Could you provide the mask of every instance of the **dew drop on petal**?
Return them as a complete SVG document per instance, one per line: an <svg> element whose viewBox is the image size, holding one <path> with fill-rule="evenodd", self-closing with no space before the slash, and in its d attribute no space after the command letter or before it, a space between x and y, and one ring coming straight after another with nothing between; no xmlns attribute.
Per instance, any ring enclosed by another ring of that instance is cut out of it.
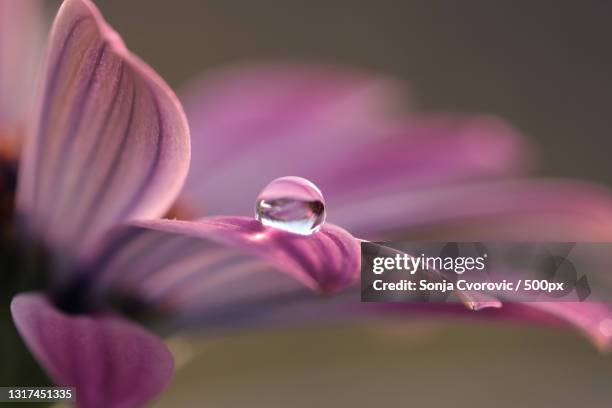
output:
<svg viewBox="0 0 612 408"><path fill-rule="evenodd" d="M324 198L318 187L308 180L298 177L283 177L274 180L265 187L257 196L256 203L255 218L264 225L301 235L309 235L319 230L325 221L326 213Z"/></svg>

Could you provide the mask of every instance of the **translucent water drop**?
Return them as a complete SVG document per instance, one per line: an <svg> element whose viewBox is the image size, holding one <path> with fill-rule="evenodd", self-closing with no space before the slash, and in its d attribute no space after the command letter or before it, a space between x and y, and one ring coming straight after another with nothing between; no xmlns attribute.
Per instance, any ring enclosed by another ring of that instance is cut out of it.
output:
<svg viewBox="0 0 612 408"><path fill-rule="evenodd" d="M298 177L283 177L274 180L265 187L257 196L256 203L255 217L264 225L302 235L309 235L319 230L325 221L326 213L323 196L318 187L308 180Z"/></svg>

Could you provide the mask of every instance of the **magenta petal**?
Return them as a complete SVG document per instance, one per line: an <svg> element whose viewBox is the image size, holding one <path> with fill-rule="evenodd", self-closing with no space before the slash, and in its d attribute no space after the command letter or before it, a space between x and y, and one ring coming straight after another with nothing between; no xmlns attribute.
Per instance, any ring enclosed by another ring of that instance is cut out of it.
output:
<svg viewBox="0 0 612 408"><path fill-rule="evenodd" d="M417 189L402 193L356 198L342 203L334 208L334 222L344 226L357 236L374 239L392 231L401 232L404 239L429 238L471 240L496 240L563 241L607 241L612 239L612 195L610 191L599 186L579 182L552 180L513 180L511 181L477 182Z"/></svg>
<svg viewBox="0 0 612 408"><path fill-rule="evenodd" d="M371 197L472 178L513 174L524 169L526 145L522 137L502 120L486 116L426 115L399 119L389 108L401 87L397 84L377 77L331 67L272 65L230 70L193 86L184 99L191 126L195 158L182 198L194 215L250 214L252 198L270 181L289 174L307 178L320 187L330 206L330 220L334 221L337 205L361 194ZM240 185L240 188L227 188L228 185Z"/></svg>
<svg viewBox="0 0 612 408"><path fill-rule="evenodd" d="M76 387L78 406L95 408L99 407L112 408L140 406L160 392L168 384L173 372L173 359L171 353L160 339L136 325L117 317L97 317L68 315L56 309L44 296L37 294L23 294L15 297L10 305L14 321L23 339L33 354L51 377L59 385Z"/></svg>
<svg viewBox="0 0 612 408"><path fill-rule="evenodd" d="M357 281L360 264L360 244L345 231L328 223L318 232L306 237L263 226L253 219L236 217L215 217L193 222L163 220L138 222L132 226L118 228L107 235L107 245L101 248L98 256L91 264L98 267L96 278L99 293L114 291L133 296L145 303L178 314L193 314L198 311L212 318L240 310L245 313L256 311L257 307L272 302L291 302L302 297L317 298L316 292L337 292Z"/></svg>
<svg viewBox="0 0 612 408"><path fill-rule="evenodd" d="M504 303L501 308L494 306L478 312L472 312L457 304L443 303L436 304L376 303L355 305L352 311L360 317L369 316L410 316L427 314L431 315L461 317L465 318L480 319L499 322L505 320L509 322L549 327L570 327L581 331L600 351L609 352L612 347L612 305L608 303L592 302L562 302Z"/></svg>
<svg viewBox="0 0 612 408"><path fill-rule="evenodd" d="M325 190L332 205L355 199L383 196L441 184L450 184L473 179L522 173L528 164L526 141L504 121L493 117L440 114L435 115L423 115L393 126L384 137L355 148L349 157L337 161L322 169L317 176Z"/></svg>
<svg viewBox="0 0 612 408"><path fill-rule="evenodd" d="M191 125L194 158L183 195L191 210L198 216L227 214L246 215L251 213L253 200L259 190L274 179L289 175L304 177L323 187L313 171L318 168L323 172L328 165L348 156L353 149L377 137L383 123L387 122L398 104L398 85L388 79L357 71L330 66L278 64L264 64L224 70L208 75L205 80L192 84L183 98ZM227 188L234 185L241 188Z"/></svg>
<svg viewBox="0 0 612 408"><path fill-rule="evenodd" d="M16 127L26 126L26 116L30 111L30 106L34 82L34 77L38 71L38 67L43 48L43 42L44 20L42 14L42 2L38 0L0 0L0 148L3 143L14 143L19 141L13 139L15 135ZM12 137L8 141L7 137Z"/></svg>
<svg viewBox="0 0 612 408"><path fill-rule="evenodd" d="M36 123L27 145L20 171L18 191L18 209L28 222L31 231L52 243L72 250L88 244L96 236L111 226L127 220L160 216L169 208L181 188L188 169L190 151L188 125L180 104L172 91L154 71L126 49L119 36L107 24L90 0L67 0L63 4L53 25L41 92L39 96Z"/></svg>
<svg viewBox="0 0 612 408"><path fill-rule="evenodd" d="M181 324L197 324L212 330L242 328L254 325L286 323L292 324L346 320L362 322L373 317L385 317L391 312L414 312L462 313L474 317L507 317L527 322L547 323L563 321L583 331L602 349L609 349L612 330L612 315L608 306L589 303L574 304L561 302L555 303L501 304L496 299L466 294L465 300L476 300L469 305L474 310L489 309L482 312L465 313L464 306L447 304L360 304L358 279L359 249L357 242L341 229L326 224L321 232L309 237L296 236L285 232L262 227L255 221L245 218L214 217L195 222L173 221L158 221L142 222L130 227L120 227L109 233L107 243L92 264L103 265L97 272L99 294L112 291L134 296L146 304L170 313ZM309 288L338 290L330 296L315 296Z"/></svg>
<svg viewBox="0 0 612 408"><path fill-rule="evenodd" d="M542 311L558 318L565 322L578 328L586 334L600 350L605 351L612 349L612 305L608 303L592 302L535 302L525 305L531 308Z"/></svg>

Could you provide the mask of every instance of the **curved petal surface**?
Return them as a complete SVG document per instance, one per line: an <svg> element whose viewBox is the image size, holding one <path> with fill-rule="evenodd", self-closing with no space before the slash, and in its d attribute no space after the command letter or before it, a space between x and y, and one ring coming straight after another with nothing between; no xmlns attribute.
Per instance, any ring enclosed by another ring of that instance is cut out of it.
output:
<svg viewBox="0 0 612 408"><path fill-rule="evenodd" d="M499 308L487 308L481 311L473 312L458 304L444 303L437 304L425 303L418 303L362 304L353 306L352 313L359 316L373 318L384 316L395 316L402 317L418 315L434 315L459 318L481 319L485 321L506 321L510 323L541 325L552 327L570 327L581 331L601 352L609 352L612 347L612 307L609 303L591 302L533 302L529 303L505 303ZM337 305L330 309L338 309Z"/></svg>
<svg viewBox="0 0 612 408"><path fill-rule="evenodd" d="M401 193L371 197L362 195L354 196L339 204L335 211L335 222L347 228L355 235L372 239L388 236L395 232L404 239L481 240L550 241L554 242L597 241L604 242L612 239L612 194L607 189L586 183L552 179L548 180L516 180L463 183L456 185L429 187Z"/></svg>
<svg viewBox="0 0 612 408"><path fill-rule="evenodd" d="M544 312L556 317L565 322L578 328L586 334L600 350L607 352L612 348L612 304L599 302L558 302L554 303L550 302L529 303L528 306Z"/></svg>
<svg viewBox="0 0 612 408"><path fill-rule="evenodd" d="M263 227L253 220L242 218L214 217L196 222L174 221L152 221L115 229L109 234L107 243L93 260L92 265L97 265L94 299L112 293L119 293L171 318L170 327L194 326L208 329L210 335L225 329L237 329L271 324L322 323L338 320L349 320L357 322L392 314L437 313L489 318L506 318L518 321L551 324L563 323L581 329L601 350L608 350L612 344L612 310L606 304L557 302L501 303L494 299L484 300L477 294L457 294L471 310L488 309L477 313L469 312L464 306L453 304L373 304L360 302L358 278L359 249L355 241L343 230L326 224L320 233L305 237ZM311 290L324 291L335 290L331 296L319 296Z"/></svg>
<svg viewBox="0 0 612 408"><path fill-rule="evenodd" d="M389 128L384 137L355 148L349 157L336 161L326 168L320 170L319 178L325 179L328 195L337 203L342 203L358 195L370 197L384 196L416 189L520 173L527 169L530 163L526 141L503 121L497 118L486 116L466 116L446 114L429 114L406 120Z"/></svg>
<svg viewBox="0 0 612 408"><path fill-rule="evenodd" d="M11 304L13 319L24 341L38 361L58 385L76 387L78 405L85 408L124 408L140 406L159 393L168 384L173 372L173 357L161 340L138 326L120 318L108 316L102 317L68 315L56 309L42 294L22 294L15 297Z"/></svg>
<svg viewBox="0 0 612 408"><path fill-rule="evenodd" d="M18 210L25 219L30 232L67 251L85 247L97 236L111 226L127 220L160 216L169 208L181 188L188 169L190 150L188 126L180 104L172 91L154 71L126 49L119 36L109 27L90 0L68 0L63 3L52 28L49 50L45 66L43 86L37 100L37 118L22 161L18 190Z"/></svg>
<svg viewBox="0 0 612 408"><path fill-rule="evenodd" d="M360 244L345 231L332 225L325 224L320 231L309 236L298 235L264 226L252 219L237 217L214 217L192 222L163 220L138 222L130 226L117 228L109 233L97 256L91 260L92 267L90 280L94 282L94 299L113 293L135 298L149 307L176 315L191 316L198 315L201 320L218 321L234 318L238 320L250 314L269 312L274 305L279 308L306 299L319 299L322 293L338 292L357 282L360 265Z"/></svg>
<svg viewBox="0 0 612 408"><path fill-rule="evenodd" d="M248 215L251 211L252 202L257 192L273 179L288 175L304 176L321 188L332 210L331 219L337 202L356 191L367 191L372 195L399 189L403 191L429 183L442 183L480 176L490 176L512 173L522 169L525 150L524 140L512 129L500 120L482 116L464 117L454 115L427 115L399 120L397 113L397 95L402 86L385 78L341 68L303 65L271 64L225 70L187 88L184 100L191 125L195 159L182 197L188 210L196 216L226 214Z"/></svg>

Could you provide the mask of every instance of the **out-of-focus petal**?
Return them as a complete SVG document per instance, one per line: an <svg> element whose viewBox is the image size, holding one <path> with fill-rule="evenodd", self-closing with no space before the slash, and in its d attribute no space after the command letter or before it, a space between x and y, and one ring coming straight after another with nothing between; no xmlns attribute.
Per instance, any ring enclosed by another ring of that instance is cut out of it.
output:
<svg viewBox="0 0 612 408"><path fill-rule="evenodd" d="M31 102L34 86L34 77L38 71L43 47L44 20L42 10L42 0L0 0L0 154L4 148L10 149L20 142L18 133L26 123L26 116L31 110Z"/></svg>
<svg viewBox="0 0 612 408"><path fill-rule="evenodd" d="M187 206L195 215L248 214L252 211L252 200L256 193L271 180L290 174L307 178L321 188L333 212L336 202L357 191L367 191L374 195L378 192L402 191L425 184L442 183L477 177L503 175L523 170L525 163L525 141L503 121L485 116L430 115L414 118L400 119L390 107L402 86L387 80L333 67L273 65L230 70L189 88L184 100L191 126L195 158L182 198Z"/></svg>
<svg viewBox="0 0 612 408"><path fill-rule="evenodd" d="M392 127L386 137L358 147L345 160L338 160L323 168L314 167L317 172L317 179L321 179L331 204L345 202L355 196L377 197L435 185L447 184L479 178L502 176L521 173L529 167L526 141L502 120L486 116L424 115Z"/></svg>
<svg viewBox="0 0 612 408"><path fill-rule="evenodd" d="M509 303L505 302L501 308L489 308L476 312L470 311L458 304L444 303L383 303L355 304L349 313L363 320L367 318L421 316L426 315L443 317L481 319L485 321L503 321L516 324L527 324L551 327L571 327L579 330L597 346L602 352L609 352L612 347L612 305L608 303L594 302L549 302ZM336 310L336 316L344 314L345 317L348 311L345 305L334 305L329 309Z"/></svg>
<svg viewBox="0 0 612 408"><path fill-rule="evenodd" d="M337 321L360 323L394 314L411 314L434 313L445 315L511 319L518 322L554 324L564 323L580 329L605 351L612 343L612 311L605 305L591 303L545 302L500 304L496 299L476 297L471 309L484 311L470 312L463 305L422 303L396 304L361 303L358 283L359 249L353 238L341 229L326 224L320 233L305 237L263 227L257 222L244 218L214 217L195 222L175 221L148 221L110 231L106 244L92 261L92 265L97 265L94 299L112 292L123 294L172 317L174 327L186 326L204 328L212 335L224 330L234 330L263 325L327 323ZM320 296L312 290L337 290L330 296Z"/></svg>
<svg viewBox="0 0 612 408"><path fill-rule="evenodd" d="M531 308L542 311L558 318L578 328L586 334L601 351L609 351L612 347L612 305L608 303L594 302L534 302L526 305Z"/></svg>
<svg viewBox="0 0 612 408"><path fill-rule="evenodd" d="M119 36L109 27L90 0L65 0L53 25L45 68L43 85L37 101L37 118L22 161L18 190L18 210L26 220L31 233L37 234L52 244L71 251L87 245L96 236L111 226L130 219L156 217L166 212L181 188L188 169L190 149L188 126L181 106L173 92L153 70L126 49Z"/></svg>
<svg viewBox="0 0 612 408"><path fill-rule="evenodd" d="M612 195L607 189L586 183L555 180L513 180L506 181L463 183L456 185L422 188L397 194L374 196L356 196L335 207L333 221L349 230L356 236L372 239L383 236L390 232L399 232L404 239L429 238L444 240L518 240L563 242L590 241L609 241L612 237Z"/></svg>
<svg viewBox="0 0 612 408"><path fill-rule="evenodd" d="M91 279L95 281L93 300L107 293L120 294L161 310L178 315L198 315L201 320L218 321L225 318L239 320L251 314L269 312L272 307L280 308L305 299L321 299L321 293L338 292L357 281L360 264L360 244L347 232L333 225L325 224L320 231L309 236L298 235L264 226L252 219L237 217L214 217L192 222L163 220L138 222L134 225L117 228L109 233L104 245L91 263L93 269Z"/></svg>
<svg viewBox="0 0 612 408"><path fill-rule="evenodd" d="M23 294L15 297L10 305L15 324L27 346L53 380L59 385L76 387L78 406L89 408L112 408L140 406L159 393L168 384L173 372L173 361L171 353L160 339L138 326L117 317L97 317L68 315L55 308L44 296L37 294Z"/></svg>
<svg viewBox="0 0 612 408"><path fill-rule="evenodd" d="M289 64L264 64L223 70L206 76L204 80L189 85L183 98L192 131L194 159L183 195L196 215L251 214L254 195L271 180L291 174L311 179L317 184L319 180L312 179L313 170L349 156L352 149L378 137L379 128L393 115L399 105L398 85L386 78L373 76L367 73L329 66Z"/></svg>

